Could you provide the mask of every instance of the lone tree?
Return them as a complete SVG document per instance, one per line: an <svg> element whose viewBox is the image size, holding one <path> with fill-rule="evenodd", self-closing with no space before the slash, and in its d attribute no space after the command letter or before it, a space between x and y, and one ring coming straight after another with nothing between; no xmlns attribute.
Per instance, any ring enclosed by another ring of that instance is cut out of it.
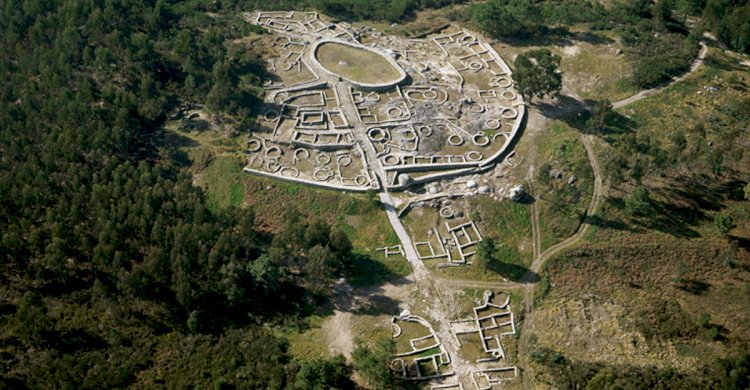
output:
<svg viewBox="0 0 750 390"><path fill-rule="evenodd" d="M479 262L485 266L489 268L496 260L495 248L495 244L493 238L488 237L477 243L477 250L476 250Z"/></svg>
<svg viewBox="0 0 750 390"><path fill-rule="evenodd" d="M534 97L555 96L560 92L562 85L562 76L558 69L560 62L560 57L552 53L546 49L539 49L521 53L516 59L514 63L515 69L513 76L516 82L516 87L523 97L530 105Z"/></svg>
<svg viewBox="0 0 750 390"><path fill-rule="evenodd" d="M611 103L608 99L604 99L597 102L591 113L590 117L586 123L586 127L589 132L595 134L601 134L605 133L608 124L614 116Z"/></svg>

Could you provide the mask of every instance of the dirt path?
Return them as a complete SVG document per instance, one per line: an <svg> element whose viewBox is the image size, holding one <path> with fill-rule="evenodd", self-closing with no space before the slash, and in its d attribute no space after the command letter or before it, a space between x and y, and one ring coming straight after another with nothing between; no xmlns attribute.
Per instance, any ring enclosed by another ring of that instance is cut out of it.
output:
<svg viewBox="0 0 750 390"><path fill-rule="evenodd" d="M535 203L531 208L531 217L534 252L534 259L524 281L529 283L532 277L540 272L548 260L566 250L578 244L585 236L591 225L584 220L573 235L540 253L540 240L538 234L540 225L538 211ZM533 328L533 307L534 285L530 283L525 285L524 296L524 315L522 324L519 328L520 335L518 351L519 368L528 370L527 350L528 346L528 336ZM594 174L594 189L591 201L586 211L585 218L594 215L600 207L604 196L603 179L600 166L593 148L593 135L582 135L581 138ZM696 59L687 73L673 79L667 84L654 88L642 91L625 99L612 103L613 109L617 109L655 94L677 82L681 81L699 69L704 60L708 47L701 41L701 49ZM530 115L538 117L529 119L529 123L545 124L546 120L542 114L529 109ZM524 389L534 389L532 376L528 372L523 378ZM555 111L555 114L570 113L564 108L560 108L559 112ZM534 173L532 167L529 174ZM574 100L581 100L574 96Z"/></svg>
<svg viewBox="0 0 750 390"><path fill-rule="evenodd" d="M552 246L546 250L532 262L530 269L533 272L538 273L541 269L546 261L560 252L573 246L581 240L589 229L590 225L585 220L585 218L594 215L597 211L603 199L603 186L601 170L593 148L592 135L582 135L581 138L594 174L594 189L592 199L588 207L584 216L584 221L579 227L577 231L566 239ZM538 223L538 218L535 223Z"/></svg>
<svg viewBox="0 0 750 390"><path fill-rule="evenodd" d="M450 285L454 287L467 288L493 289L502 290L510 290L522 286L522 283L507 281L503 282L497 281L480 281L468 279L456 279L450 278L450 279L438 276L432 276L432 278L435 282Z"/></svg>
<svg viewBox="0 0 750 390"><path fill-rule="evenodd" d="M593 215L597 212L601 204L604 192L602 176L600 166L593 149L593 135L582 135L581 138L594 174L594 189L592 199L586 211L583 222L575 233L563 241L552 246L543 252L533 260L530 270L525 279L530 282L532 277L540 272L546 261L563 251L572 247L582 240L590 228L590 224L585 221L585 217ZM533 310L534 284L528 283L524 291L524 313L523 322L520 327L520 336L518 350L519 366L523 369L528 370L527 350L528 346L528 336L533 328ZM523 378L524 389L534 389L533 382L530 374L525 374ZM538 214L532 220L532 225L535 225L538 232ZM537 240L534 245L539 245Z"/></svg>
<svg viewBox="0 0 750 390"><path fill-rule="evenodd" d="M667 83L657 87L641 91L636 94L624 99L612 103L612 109L618 109L645 98L653 95L677 82L681 81L699 69L700 66L703 62L708 49L704 42L700 42L701 48L697 57L691 65L690 70L686 73L680 76L674 78Z"/></svg>
<svg viewBox="0 0 750 390"><path fill-rule="evenodd" d="M369 286L354 288L343 280L338 282L335 288L336 292L331 301L334 313L323 322L321 329L328 347L332 355L342 354L349 360L354 349L356 337L352 330L355 322L355 312L364 307L378 307L384 301L404 302L409 295L414 284L413 278L409 277L399 283L387 283L380 285ZM397 314L397 311L391 314Z"/></svg>
<svg viewBox="0 0 750 390"><path fill-rule="evenodd" d="M333 355L342 354L350 361L352 353L354 349L354 338L352 332L352 313L338 310L334 310L333 315L330 319L323 323L322 327L323 333L326 337L329 348Z"/></svg>

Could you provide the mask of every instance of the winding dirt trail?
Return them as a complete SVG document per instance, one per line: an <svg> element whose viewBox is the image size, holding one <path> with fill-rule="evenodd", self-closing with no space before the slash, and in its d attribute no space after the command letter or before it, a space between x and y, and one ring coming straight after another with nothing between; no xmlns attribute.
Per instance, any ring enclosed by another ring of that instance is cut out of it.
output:
<svg viewBox="0 0 750 390"><path fill-rule="evenodd" d="M545 262L554 256L578 243L584 236L590 228L590 224L586 222L586 218L595 214L601 204L603 197L603 184L601 170L593 148L593 135L582 135L581 138L594 174L594 185L593 196L584 216L584 222L582 222L577 231L566 239L552 246L539 255L532 263L530 270L535 273L540 272ZM538 225L539 221L537 216L533 223Z"/></svg>
<svg viewBox="0 0 750 390"><path fill-rule="evenodd" d="M677 77L662 85L649 89L641 91L627 98L612 103L612 109L618 109L645 98L651 96L672 85L675 83L683 80L690 75L697 71L703 62L708 49L704 42L700 42L701 48L697 57L691 65L689 71Z"/></svg>

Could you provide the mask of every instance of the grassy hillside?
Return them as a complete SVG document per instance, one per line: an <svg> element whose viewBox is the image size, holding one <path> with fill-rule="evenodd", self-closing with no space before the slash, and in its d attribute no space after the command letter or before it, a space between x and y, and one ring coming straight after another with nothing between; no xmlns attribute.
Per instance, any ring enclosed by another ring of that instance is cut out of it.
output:
<svg viewBox="0 0 750 390"><path fill-rule="evenodd" d="M544 271L549 285L535 311L534 326L530 339L531 359L539 381L567 387L572 380L594 383L629 383L638 375L647 383L668 383L674 387L709 386L734 389L746 379L740 373L736 383L723 378L730 370L748 370L746 351L750 342L750 204L742 192L750 176L748 124L750 120L748 83L750 72L745 57L711 48L704 66L695 74L656 95L619 110L609 128L601 134L598 152L608 174L609 194L602 211L588 221L593 225L585 244L550 262ZM633 207L633 194L638 187L649 193L640 213ZM734 224L725 232L716 227L718 216L730 216Z"/></svg>

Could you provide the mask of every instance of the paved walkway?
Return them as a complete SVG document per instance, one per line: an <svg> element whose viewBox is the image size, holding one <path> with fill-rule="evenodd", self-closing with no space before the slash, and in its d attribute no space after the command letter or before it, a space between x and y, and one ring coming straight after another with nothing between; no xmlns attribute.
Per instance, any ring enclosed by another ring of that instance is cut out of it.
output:
<svg viewBox="0 0 750 390"><path fill-rule="evenodd" d="M380 199L384 206L389 220L400 241L407 259L410 263L414 272L415 281L418 282L427 278L429 274L423 263L420 259L416 251L409 235L398 216L398 212L393 203L393 199L388 192L380 192Z"/></svg>

